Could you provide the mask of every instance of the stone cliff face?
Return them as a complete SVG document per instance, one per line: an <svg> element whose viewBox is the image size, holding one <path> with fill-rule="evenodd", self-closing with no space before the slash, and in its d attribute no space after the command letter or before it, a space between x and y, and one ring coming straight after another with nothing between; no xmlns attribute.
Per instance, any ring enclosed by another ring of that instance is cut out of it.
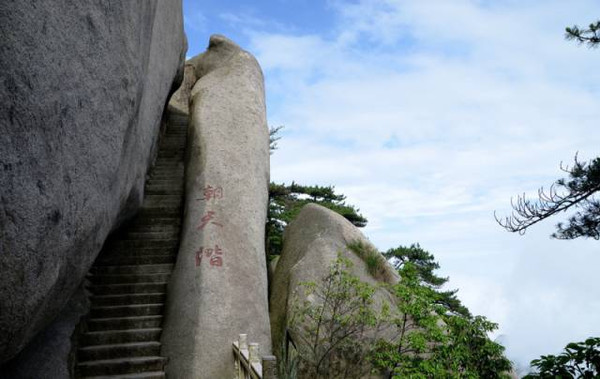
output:
<svg viewBox="0 0 600 379"><path fill-rule="evenodd" d="M185 47L180 0L145 0L112 2L26 1L7 0L0 4L0 165L0 339L0 362L10 359L59 313L84 277L110 231L138 208L143 197L144 179L155 152L164 106L177 76L182 74Z"/></svg>
<svg viewBox="0 0 600 379"><path fill-rule="evenodd" d="M181 243L176 264L168 290L167 312L162 337L162 354L170 358L166 370L168 377L185 378L228 378L233 376L234 363L231 343L242 333L248 333L250 340L260 343L263 356L270 353L270 331L269 327L264 234L268 199L269 167L269 136L266 121L262 72L255 59L232 42L221 36L212 36L207 52L191 60L198 80L192 89L186 167L186 201Z"/></svg>

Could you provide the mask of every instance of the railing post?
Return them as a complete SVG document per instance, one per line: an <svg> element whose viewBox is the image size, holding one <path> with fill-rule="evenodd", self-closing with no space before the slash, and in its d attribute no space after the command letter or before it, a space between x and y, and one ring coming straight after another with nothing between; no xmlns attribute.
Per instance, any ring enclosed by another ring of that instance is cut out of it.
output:
<svg viewBox="0 0 600 379"><path fill-rule="evenodd" d="M259 344L257 343L250 343L249 346L249 363L251 364L260 363L259 350Z"/></svg>
<svg viewBox="0 0 600 379"><path fill-rule="evenodd" d="M248 349L247 338L247 334L239 334L238 344L238 348L240 353L240 359L243 359L243 350L247 350ZM235 362L237 363L238 379L246 379L246 373L244 369L243 364L242 362Z"/></svg>
<svg viewBox="0 0 600 379"><path fill-rule="evenodd" d="M248 343L247 334L239 334L239 340L233 342L232 346L234 354L234 370L236 379L277 379L277 375L276 358L272 355L260 357L259 343Z"/></svg>
<svg viewBox="0 0 600 379"><path fill-rule="evenodd" d="M277 372L276 357L271 355L269 356L263 356L262 359L262 378L265 379L277 379Z"/></svg>

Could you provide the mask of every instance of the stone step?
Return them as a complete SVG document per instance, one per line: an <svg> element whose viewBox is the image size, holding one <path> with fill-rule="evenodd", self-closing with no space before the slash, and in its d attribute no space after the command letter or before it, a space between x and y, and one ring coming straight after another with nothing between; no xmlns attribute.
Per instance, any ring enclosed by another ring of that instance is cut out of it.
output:
<svg viewBox="0 0 600 379"><path fill-rule="evenodd" d="M151 315L153 316L129 317L110 318L90 319L87 321L88 331L117 330L137 329L158 328L161 326L163 315Z"/></svg>
<svg viewBox="0 0 600 379"><path fill-rule="evenodd" d="M149 293L166 292L167 282L163 282L138 283L122 284L115 284L93 285L87 286L88 290L95 295L123 294L140 293Z"/></svg>
<svg viewBox="0 0 600 379"><path fill-rule="evenodd" d="M179 167L183 167L185 163L181 160L171 157L173 158L166 158L159 160L157 160L152 168L153 169L160 168Z"/></svg>
<svg viewBox="0 0 600 379"><path fill-rule="evenodd" d="M187 128L184 127L184 125L179 125L179 129L175 129L171 130L168 134L168 136L173 137L182 137L187 140L188 133L187 132Z"/></svg>
<svg viewBox="0 0 600 379"><path fill-rule="evenodd" d="M115 246L104 254L99 256L97 261L101 262L104 258L109 259L124 257L131 257L151 255L172 255L177 253L177 244L167 245L168 246L162 245L152 246L149 241L145 241L149 243L128 246L122 245ZM157 240L153 242L161 243L165 241L162 240Z"/></svg>
<svg viewBox="0 0 600 379"><path fill-rule="evenodd" d="M93 267L90 271L94 276L105 275L128 275L163 274L167 274L171 273L173 266L172 264L157 264L155 265L151 264L149 265L125 265L105 266Z"/></svg>
<svg viewBox="0 0 600 379"><path fill-rule="evenodd" d="M141 219L135 224L130 224L125 227L113 235L106 245L107 246L112 246L120 240L152 239L176 239L179 237L180 227L179 225L165 224L161 224L157 222L153 222L152 218L144 220L145 224L143 224Z"/></svg>
<svg viewBox="0 0 600 379"><path fill-rule="evenodd" d="M165 222L158 223L156 222L149 222L149 220L145 220L143 223L142 220L136 220L136 222L129 225L127 229L128 232L167 232L165 231L180 232L180 220L172 218L170 219L165 219ZM172 220L170 224L168 220Z"/></svg>
<svg viewBox="0 0 600 379"><path fill-rule="evenodd" d="M81 348L78 351L79 362L95 360L102 360L128 357L145 356L155 356L159 354L161 345L160 342L154 341L150 341L148 342L141 342L117 344L101 345L89 346Z"/></svg>
<svg viewBox="0 0 600 379"><path fill-rule="evenodd" d="M179 244L179 239L167 239L163 240L147 241L136 239L123 239L121 240L111 241L109 245L107 245L107 249L114 249L114 251L127 251L133 248L152 249L176 249Z"/></svg>
<svg viewBox="0 0 600 379"><path fill-rule="evenodd" d="M77 365L77 368L81 376L116 375L135 373L158 371L162 371L167 361L166 358L158 356L151 356L147 357L134 357L94 361L82 362Z"/></svg>
<svg viewBox="0 0 600 379"><path fill-rule="evenodd" d="M159 149L165 150L174 149L180 149L184 150L186 145L186 138L187 137L183 136L181 137L169 138L165 140L162 141Z"/></svg>
<svg viewBox="0 0 600 379"><path fill-rule="evenodd" d="M177 217L159 217L150 219L142 217L137 217L131 222L130 228L143 227L151 227L149 228L161 227L162 225L166 225L174 227L180 227L181 223L181 218Z"/></svg>
<svg viewBox="0 0 600 379"><path fill-rule="evenodd" d="M144 293L140 294L123 294L101 295L95 295L91 297L92 304L95 306L113 306L124 305L147 304L151 304L164 303L166 297L165 293Z"/></svg>
<svg viewBox="0 0 600 379"><path fill-rule="evenodd" d="M143 274L133 275L129 274L123 275L92 275L88 274L87 278L94 284L105 284L119 284L142 283L157 283L168 282L170 275L171 274L162 273L158 274Z"/></svg>
<svg viewBox="0 0 600 379"><path fill-rule="evenodd" d="M171 169L167 170L157 171L153 172L150 176L151 179L160 179L167 180L180 181L183 183L184 174L183 169L177 168L172 170Z"/></svg>
<svg viewBox="0 0 600 379"><path fill-rule="evenodd" d="M149 231L145 232L135 231L129 231L125 234L124 238L134 240L134 239L143 240L167 240L176 239L179 237L180 231L178 230L164 230L162 231Z"/></svg>
<svg viewBox="0 0 600 379"><path fill-rule="evenodd" d="M100 266L125 265L133 265L164 264L171 264L175 263L176 258L176 254L146 254L144 255L122 255L106 256L95 262L95 265ZM146 252L144 249L140 252Z"/></svg>
<svg viewBox="0 0 600 379"><path fill-rule="evenodd" d="M177 153L180 154L184 154L186 149L185 146L181 145L181 146L174 145L172 146L159 148L157 158L159 156L158 155L171 154Z"/></svg>
<svg viewBox="0 0 600 379"><path fill-rule="evenodd" d="M184 176L183 172L179 173L169 172L163 172L165 173L151 174L148 178L148 180L166 180L174 182L180 185L184 185Z"/></svg>
<svg viewBox="0 0 600 379"><path fill-rule="evenodd" d="M156 187L181 188L185 187L183 181L166 178L149 178L146 184L146 190L149 188ZM173 194L173 196L177 195L178 194Z"/></svg>
<svg viewBox="0 0 600 379"><path fill-rule="evenodd" d="M146 195L150 199L145 200L141 208L140 215L143 215L148 211L160 209L164 209L179 210L183 204L183 200L179 195L177 200L173 196L167 195ZM170 216L172 214L167 214ZM164 214L163 218L166 214Z"/></svg>
<svg viewBox="0 0 600 379"><path fill-rule="evenodd" d="M173 156L162 157L156 160L150 171L151 172L158 167L167 167L172 166L179 167L183 167L184 163L183 159L177 158L173 153L183 154L183 151L177 150L169 150L168 152ZM159 154L163 153L159 150Z"/></svg>
<svg viewBox="0 0 600 379"><path fill-rule="evenodd" d="M149 328L145 329L118 330L104 331L100 331L88 332L83 334L81 342L83 346L102 345L126 343L139 342L159 341L162 330L161 328Z"/></svg>
<svg viewBox="0 0 600 379"><path fill-rule="evenodd" d="M167 287L177 253L182 222L185 168L184 164L187 135L188 115L171 114L166 132L161 138L155 163L147 176L144 201L137 217L111 236L88 274L86 287L92 294L90 312L86 321L87 332L80 337L77 370L78 377L96 378L165 379L163 368L168 359L160 357L160 338Z"/></svg>
<svg viewBox="0 0 600 379"><path fill-rule="evenodd" d="M154 372L149 372L139 373L120 375L111 375L91 376L81 377L87 379L166 379L166 374L162 371L156 371Z"/></svg>
<svg viewBox="0 0 600 379"><path fill-rule="evenodd" d="M146 194L151 195L156 195L173 194L177 193L183 195L184 191L183 184L181 185L177 185L177 186L173 188L174 187L169 188L168 186L157 186L159 185L151 186L147 186L145 190Z"/></svg>
<svg viewBox="0 0 600 379"><path fill-rule="evenodd" d="M184 171L184 163L183 159L181 159L174 157L164 157L166 158L157 159L154 167L148 172L151 174L159 172L177 171L183 173Z"/></svg>
<svg viewBox="0 0 600 379"><path fill-rule="evenodd" d="M183 212L182 205L175 206L171 205L155 205L151 206L143 206L140 210L140 214L146 216L150 217L155 216L181 216Z"/></svg>
<svg viewBox="0 0 600 379"><path fill-rule="evenodd" d="M164 304L160 303L158 304L139 304L129 305L107 306L92 306L90 309L90 316L93 318L107 318L130 317L161 315L163 310Z"/></svg>
<svg viewBox="0 0 600 379"><path fill-rule="evenodd" d="M177 160L173 159L172 161L165 159L156 162L159 163L167 163L167 165L162 165L159 167L155 167L150 171L151 175L155 174L174 173L178 173L183 174L185 170L184 167L184 162L181 160ZM169 163L173 163L173 167L167 167ZM175 164L176 161L179 164Z"/></svg>
<svg viewBox="0 0 600 379"><path fill-rule="evenodd" d="M177 130L173 130L173 131L169 133L165 133L161 141L161 145L165 142L174 140L181 141L185 141L186 139L187 134L180 133L176 133L178 132Z"/></svg>
<svg viewBox="0 0 600 379"><path fill-rule="evenodd" d="M180 195L147 195L144 199L143 205L158 204L166 204L164 203L173 204L178 204L182 202L182 199Z"/></svg>
<svg viewBox="0 0 600 379"><path fill-rule="evenodd" d="M164 159L169 159L178 160L182 162L183 162L185 157L185 153L184 150L176 149L174 150L159 150L156 160L160 161Z"/></svg>

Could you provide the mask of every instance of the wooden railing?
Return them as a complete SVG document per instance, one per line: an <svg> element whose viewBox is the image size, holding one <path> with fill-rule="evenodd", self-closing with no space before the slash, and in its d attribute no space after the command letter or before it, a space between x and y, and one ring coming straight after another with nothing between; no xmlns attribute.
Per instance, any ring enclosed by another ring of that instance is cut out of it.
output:
<svg viewBox="0 0 600 379"><path fill-rule="evenodd" d="M235 364L236 379L277 379L276 357L272 355L260 357L259 354L259 343L248 343L246 334L239 334L239 340L233 342L233 349Z"/></svg>

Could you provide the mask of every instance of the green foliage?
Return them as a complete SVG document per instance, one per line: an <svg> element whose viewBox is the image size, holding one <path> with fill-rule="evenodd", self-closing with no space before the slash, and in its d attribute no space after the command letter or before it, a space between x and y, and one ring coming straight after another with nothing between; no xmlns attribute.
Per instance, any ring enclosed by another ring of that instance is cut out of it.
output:
<svg viewBox="0 0 600 379"><path fill-rule="evenodd" d="M281 138L282 137L278 136L279 131L283 129L284 127L282 124L281 126L269 128L269 142L270 154L274 154L272 153L278 148L277 143Z"/></svg>
<svg viewBox="0 0 600 379"><path fill-rule="evenodd" d="M439 289L448 282L448 278L440 277L433 272L440 268L439 263L435 261L434 256L426 250L422 249L418 243L412 244L408 247L402 246L390 249L383 254L394 266L399 272L408 263L412 263L415 267L417 275L422 284L436 290L436 304L442 305L449 311L467 317L471 316L467 308L463 306L456 296L457 290L449 290L443 291Z"/></svg>
<svg viewBox="0 0 600 379"><path fill-rule="evenodd" d="M297 352L288 342L287 338L283 339L279 348L279 355L280 359L277 363L277 377L280 379L296 379L298 370L298 357Z"/></svg>
<svg viewBox="0 0 600 379"><path fill-rule="evenodd" d="M484 378L506 378L512 367L510 361L504 357L504 347L489 338L487 334L497 329L497 324L489 321L484 316L464 317L457 315L443 315L443 319L448 329L448 340L446 344L439 346L436 352L436 359L450 372L462 372L461 377Z"/></svg>
<svg viewBox="0 0 600 379"><path fill-rule="evenodd" d="M367 270L374 278L388 284L393 284L395 276L392 272L384 256L377 250L371 246L366 244L359 240L355 240L347 244L348 249L356 254L366 264Z"/></svg>
<svg viewBox="0 0 600 379"><path fill-rule="evenodd" d="M333 186L303 186L292 182L290 185L271 183L269 187L269 201L268 218L266 227L267 231L267 253L272 256L280 254L283 240L283 232L285 228L298 214L304 205L311 203L319 204L340 214L358 227L364 227L368 221L360 214L358 209L351 205L346 204L344 195L336 194Z"/></svg>
<svg viewBox="0 0 600 379"><path fill-rule="evenodd" d="M532 361L531 366L536 368L538 372L529 374L523 378L598 378L600 375L600 338L589 338L583 342L569 343L561 354L557 355L548 355Z"/></svg>
<svg viewBox="0 0 600 379"><path fill-rule="evenodd" d="M328 378L332 377L361 378L368 374L370 367L367 361L380 326L387 316L385 304L379 312L373 310L373 296L375 288L347 271L353 264L347 259L339 257L331 266L327 276L319 283L312 282L302 283L302 302L296 297L293 303L292 316L289 323L290 329L295 331L294 336L298 348L299 370L304 377Z"/></svg>
<svg viewBox="0 0 600 379"><path fill-rule="evenodd" d="M369 367L388 374L390 378L507 378L512 365L504 356L504 347L489 339L488 334L496 329L497 325L481 316L472 316L455 296L454 299L466 312L456 312L442 300L446 295L439 289L440 281L433 271L439 267L432 255L416 245L407 248L401 247L388 251L388 256L394 255L398 260L394 262L399 274L399 280L391 284L383 284L395 298L393 308L388 304L382 304L379 311L374 311L373 298L376 288L363 282L346 270L351 268L351 261L339 257L331 267L328 275L321 282L302 283L304 302L295 300L290 324L297 342L302 377L335 377L356 378L363 377ZM349 245L361 257L370 256L372 248L355 242ZM386 339L380 338L381 331L385 331Z"/></svg>
<svg viewBox="0 0 600 379"><path fill-rule="evenodd" d="M417 266L411 262L406 262L399 271L401 280L391 288L397 299L396 303L398 312L391 320L396 329L396 338L393 342L380 340L373 356L373 361L376 367L390 372L391 377L413 377L418 374L424 377L440 377L446 374L445 368L435 360L431 359L438 347L446 342L447 338L444 327L440 322L443 309L435 304L436 293L431 287L421 285Z"/></svg>
<svg viewBox="0 0 600 379"><path fill-rule="evenodd" d="M560 239L572 239L580 237L600 239L600 201L593 196L600 190L600 158L596 158L588 162L580 162L575 155L573 167L560 167L569 175L568 179L563 178L558 180L546 192L542 187L538 192L538 200L534 201L527 199L524 195L518 198L516 202L511 201L513 208L513 214L501 220L496 217L498 223L509 231L523 234L527 228L558 213L571 209L579 210L573 216L569 218L567 223L558 223L556 232L551 236Z"/></svg>
<svg viewBox="0 0 600 379"><path fill-rule="evenodd" d="M383 254L394 264L400 275L400 282L392 287L398 300L397 305L400 316L394 319L394 323L397 328L399 337L393 342L380 342L375 358L376 366L390 370L392 377L428 377L499 378L506 377L511 368L511 362L503 356L504 348L489 338L488 334L496 329L497 325L480 316L473 317L468 310L455 295L457 291L441 291L440 287L447 282L448 278L441 278L433 272L440 267L432 255L417 244L407 247L400 246Z"/></svg>
<svg viewBox="0 0 600 379"><path fill-rule="evenodd" d="M590 24L588 29L582 29L575 25L575 26L565 28L565 38L568 40L575 40L582 44L586 44L590 47L597 47L600 42L600 20Z"/></svg>

